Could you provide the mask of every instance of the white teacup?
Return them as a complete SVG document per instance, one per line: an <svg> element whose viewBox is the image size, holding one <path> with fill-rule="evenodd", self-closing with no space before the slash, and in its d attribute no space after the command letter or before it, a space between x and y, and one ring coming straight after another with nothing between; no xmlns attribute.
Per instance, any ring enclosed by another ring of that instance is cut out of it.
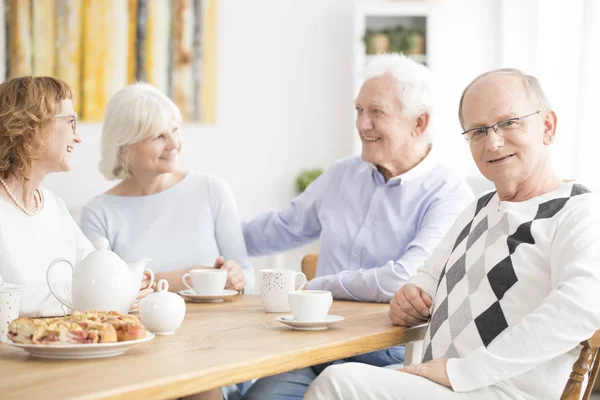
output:
<svg viewBox="0 0 600 400"><path fill-rule="evenodd" d="M187 287L195 292L199 295L217 295L223 292L227 279L227 271L219 269L194 269L182 276L182 281ZM188 285L187 280L188 276L191 280L192 286Z"/></svg>
<svg viewBox="0 0 600 400"><path fill-rule="evenodd" d="M318 322L325 321L333 301L332 295L330 291L318 290L305 290L303 291L293 291L288 294L289 302L293 316L296 321L311 322Z"/></svg>
<svg viewBox="0 0 600 400"><path fill-rule="evenodd" d="M260 286L261 302L266 312L287 312L291 309L288 300L288 293L297 290L302 290L307 281L306 276L301 272L297 272L290 269L264 269L260 271L261 273ZM296 279L299 277L303 278L301 284L296 288Z"/></svg>
<svg viewBox="0 0 600 400"><path fill-rule="evenodd" d="M19 286L6 283L2 283L0 286L0 342L7 340L8 328L9 323L19 317L20 307L21 287Z"/></svg>

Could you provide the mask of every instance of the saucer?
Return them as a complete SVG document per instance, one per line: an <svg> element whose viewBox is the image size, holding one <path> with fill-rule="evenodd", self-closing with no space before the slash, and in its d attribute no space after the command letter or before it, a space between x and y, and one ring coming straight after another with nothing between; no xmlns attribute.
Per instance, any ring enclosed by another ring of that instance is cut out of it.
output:
<svg viewBox="0 0 600 400"><path fill-rule="evenodd" d="M225 298L231 297L236 295L239 293L234 290L223 290L220 294L208 295L201 295L190 289L187 290L179 291L178 294L183 297L193 302L206 303L212 303L223 302Z"/></svg>
<svg viewBox="0 0 600 400"><path fill-rule="evenodd" d="M325 330L329 326L346 319L342 316L332 315L327 315L327 316L325 321L295 321L293 315L289 314L289 315L278 316L274 318L280 322L291 327L296 330L314 331L319 330Z"/></svg>

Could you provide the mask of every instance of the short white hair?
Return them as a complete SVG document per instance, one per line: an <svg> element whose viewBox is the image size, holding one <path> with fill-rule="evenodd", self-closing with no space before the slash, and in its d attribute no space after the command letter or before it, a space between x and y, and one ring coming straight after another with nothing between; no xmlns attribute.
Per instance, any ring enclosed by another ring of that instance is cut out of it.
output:
<svg viewBox="0 0 600 400"><path fill-rule="evenodd" d="M122 89L113 96L108 103L106 108L102 130L101 142L102 152L99 167L101 173L109 180L120 179L127 179L130 175L130 171L121 154L130 146L169 128L169 124L174 121L179 125L182 120L181 112L172 100L154 86L146 83L135 83Z"/></svg>
<svg viewBox="0 0 600 400"><path fill-rule="evenodd" d="M397 97L401 104L403 109L403 113L410 117L416 117L424 113L431 115L433 107L433 76L430 70L425 66L408 58L402 54L392 53L387 54L381 54L374 56L365 68L362 75L365 82L370 79L388 75L395 79L397 86ZM431 143L431 136L427 132L424 138Z"/></svg>

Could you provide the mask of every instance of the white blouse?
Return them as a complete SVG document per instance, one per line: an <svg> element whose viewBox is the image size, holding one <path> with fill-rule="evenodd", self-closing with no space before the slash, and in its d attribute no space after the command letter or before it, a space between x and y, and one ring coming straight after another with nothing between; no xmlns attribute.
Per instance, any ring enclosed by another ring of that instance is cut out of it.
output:
<svg viewBox="0 0 600 400"><path fill-rule="evenodd" d="M68 311L50 292L46 280L46 271L51 262L57 258L65 258L75 265L90 252L94 249L71 216L62 200L47 189L42 189L44 200L43 208L36 216L29 216L25 214L6 198L0 198L0 280L21 286L20 316L33 317L62 316ZM52 279L53 287L63 295L70 298L72 275L70 267L65 263L61 263L54 268Z"/></svg>

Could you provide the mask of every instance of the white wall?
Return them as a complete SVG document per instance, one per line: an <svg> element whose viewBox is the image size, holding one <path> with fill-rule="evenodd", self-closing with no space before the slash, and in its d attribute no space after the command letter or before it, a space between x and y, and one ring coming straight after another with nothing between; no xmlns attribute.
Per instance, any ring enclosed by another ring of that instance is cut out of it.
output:
<svg viewBox="0 0 600 400"><path fill-rule="evenodd" d="M496 2L475 0L441 1L437 0L432 8L429 25L428 52L429 66L433 72L437 90L436 109L433 117L434 125L433 136L437 147L444 150L438 152L441 161L456 168L459 172L473 179L481 177L470 154L469 147L460 135L462 131L458 119L458 108L461 92L479 74L496 67L497 57L494 50L497 46L493 18Z"/></svg>

